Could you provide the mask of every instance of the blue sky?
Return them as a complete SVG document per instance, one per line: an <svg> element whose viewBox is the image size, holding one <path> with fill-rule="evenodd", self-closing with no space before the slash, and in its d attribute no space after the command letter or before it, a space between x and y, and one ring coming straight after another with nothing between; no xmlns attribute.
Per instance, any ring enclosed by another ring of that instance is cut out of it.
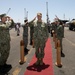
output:
<svg viewBox="0 0 75 75"><path fill-rule="evenodd" d="M51 21L52 22L55 17L56 14L60 19L65 19L63 18L68 19L70 19L75 18L75 0L0 0L0 14L5 13L7 13L8 12L8 15L16 22L20 21L22 24L25 16L25 9L24 11L25 7L27 12L28 10L28 16L29 22L31 20L36 16L37 12L41 12L43 15L42 19L46 21L46 12L47 14L46 7L46 2L48 2L48 8L49 18ZM9 12L8 11L9 9L10 7L11 9ZM65 13L65 18L64 16Z"/></svg>

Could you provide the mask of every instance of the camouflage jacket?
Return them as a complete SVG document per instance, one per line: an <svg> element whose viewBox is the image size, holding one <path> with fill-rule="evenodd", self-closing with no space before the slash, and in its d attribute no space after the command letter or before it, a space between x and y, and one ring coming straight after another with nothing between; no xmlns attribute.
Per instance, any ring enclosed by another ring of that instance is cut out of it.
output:
<svg viewBox="0 0 75 75"><path fill-rule="evenodd" d="M4 43L2 44L4 44L10 41L10 37L9 30L9 26L12 24L8 23L4 24L5 23L0 22L0 44Z"/></svg>
<svg viewBox="0 0 75 75"><path fill-rule="evenodd" d="M23 27L23 36L27 36L28 38L28 24L24 24Z"/></svg>
<svg viewBox="0 0 75 75"><path fill-rule="evenodd" d="M48 28L46 24L44 23L46 22L40 22L36 21L35 23L34 21L34 37L33 35L34 40L43 40L43 41L47 40L48 36Z"/></svg>
<svg viewBox="0 0 75 75"><path fill-rule="evenodd" d="M58 25L57 30L57 37L58 39L62 39L63 37L63 29L62 25Z"/></svg>

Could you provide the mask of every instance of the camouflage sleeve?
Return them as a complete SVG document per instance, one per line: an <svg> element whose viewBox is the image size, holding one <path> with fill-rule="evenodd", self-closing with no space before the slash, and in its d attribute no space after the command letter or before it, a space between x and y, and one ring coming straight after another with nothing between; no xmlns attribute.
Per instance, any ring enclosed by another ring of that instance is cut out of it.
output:
<svg viewBox="0 0 75 75"><path fill-rule="evenodd" d="M6 24L6 26L8 29L10 25L11 26L12 21L8 21Z"/></svg>
<svg viewBox="0 0 75 75"><path fill-rule="evenodd" d="M36 16L32 21L28 22L30 27L32 27L34 24L34 20L35 22Z"/></svg>
<svg viewBox="0 0 75 75"><path fill-rule="evenodd" d="M62 25L60 25L57 32L58 38L62 38L63 36L63 30Z"/></svg>
<svg viewBox="0 0 75 75"><path fill-rule="evenodd" d="M31 27L35 24L34 23L33 21L29 22L28 21L29 27Z"/></svg>
<svg viewBox="0 0 75 75"><path fill-rule="evenodd" d="M1 24L0 27L6 27L6 25L5 24Z"/></svg>

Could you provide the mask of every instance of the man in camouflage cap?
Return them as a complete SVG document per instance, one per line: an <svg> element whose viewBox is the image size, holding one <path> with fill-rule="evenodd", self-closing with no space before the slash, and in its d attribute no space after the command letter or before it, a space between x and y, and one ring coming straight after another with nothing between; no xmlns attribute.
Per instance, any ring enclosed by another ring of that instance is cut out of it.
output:
<svg viewBox="0 0 75 75"><path fill-rule="evenodd" d="M35 53L37 60L35 64L38 65L43 65L43 60L45 52L44 54L44 52L45 44L48 38L48 28L44 21L42 19L42 13L37 13L37 20L33 22L34 26L34 30L33 37L34 41Z"/></svg>
<svg viewBox="0 0 75 75"><path fill-rule="evenodd" d="M6 66L6 62L8 57L9 57L10 47L10 40L9 27L11 24L11 22L8 22L6 23L8 16L5 15L7 14L4 14L0 15L0 20L1 18L0 25L0 67Z"/></svg>
<svg viewBox="0 0 75 75"><path fill-rule="evenodd" d="M5 13L0 15L0 19L3 19L1 18L6 17L6 14Z"/></svg>

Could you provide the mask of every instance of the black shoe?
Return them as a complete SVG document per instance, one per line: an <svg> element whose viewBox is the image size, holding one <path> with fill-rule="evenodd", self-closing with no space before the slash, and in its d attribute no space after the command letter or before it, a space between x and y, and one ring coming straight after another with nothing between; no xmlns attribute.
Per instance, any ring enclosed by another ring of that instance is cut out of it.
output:
<svg viewBox="0 0 75 75"><path fill-rule="evenodd" d="M26 51L29 51L29 49L25 48Z"/></svg>
<svg viewBox="0 0 75 75"><path fill-rule="evenodd" d="M10 68L12 66L8 64L4 64L5 69L6 68Z"/></svg>
<svg viewBox="0 0 75 75"><path fill-rule="evenodd" d="M30 41L30 45L32 45L32 41Z"/></svg>
<svg viewBox="0 0 75 75"><path fill-rule="evenodd" d="M25 48L24 50L25 54L27 54L29 50L30 49Z"/></svg>
<svg viewBox="0 0 75 75"><path fill-rule="evenodd" d="M61 53L61 57L65 57L65 55L62 51Z"/></svg>
<svg viewBox="0 0 75 75"><path fill-rule="evenodd" d="M32 43L29 44L32 45Z"/></svg>
<svg viewBox="0 0 75 75"><path fill-rule="evenodd" d="M16 35L19 36L19 34Z"/></svg>

